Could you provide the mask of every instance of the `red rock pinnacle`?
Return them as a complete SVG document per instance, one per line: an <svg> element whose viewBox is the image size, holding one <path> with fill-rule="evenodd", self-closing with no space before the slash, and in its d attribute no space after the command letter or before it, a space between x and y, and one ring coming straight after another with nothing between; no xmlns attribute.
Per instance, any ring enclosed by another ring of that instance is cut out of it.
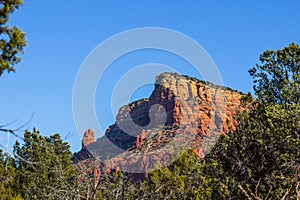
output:
<svg viewBox="0 0 300 200"><path fill-rule="evenodd" d="M91 129L87 129L89 130L85 131L84 136L83 134L82 145L83 147L87 147L88 145L94 142L95 142L94 133L95 132Z"/></svg>

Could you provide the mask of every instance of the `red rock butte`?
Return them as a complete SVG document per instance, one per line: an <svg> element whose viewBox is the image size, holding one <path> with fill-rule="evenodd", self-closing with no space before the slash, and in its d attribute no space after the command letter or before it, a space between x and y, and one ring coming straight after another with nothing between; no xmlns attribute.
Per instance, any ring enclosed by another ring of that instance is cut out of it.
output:
<svg viewBox="0 0 300 200"><path fill-rule="evenodd" d="M216 141L220 134L226 134L230 128L235 129L235 116L238 110L241 109L240 100L243 94L229 88L212 84L193 78L175 73L163 73L156 77L155 83L155 87L150 97L133 102L120 108L116 118L116 122L107 129L104 136L96 140L94 138L94 132L90 129L85 132L82 141L83 149L74 155L75 160L79 161L92 157L96 157L109 168L117 168L127 172L144 173L158 165L162 166L170 163L170 155L175 155L179 149L193 149L197 157L201 158L207 153Z"/></svg>

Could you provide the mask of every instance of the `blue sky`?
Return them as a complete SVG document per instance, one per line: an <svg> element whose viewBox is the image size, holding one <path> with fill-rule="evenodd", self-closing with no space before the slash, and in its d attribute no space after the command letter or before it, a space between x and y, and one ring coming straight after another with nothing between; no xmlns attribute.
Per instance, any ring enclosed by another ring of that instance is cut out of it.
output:
<svg viewBox="0 0 300 200"><path fill-rule="evenodd" d="M300 1L294 0L281 1L277 0L249 1L200 1L196 0L185 3L178 1L160 1L156 0L148 1L134 0L128 1L114 0L108 1L90 0L86 1L70 0L54 0L50 1L26 1L23 7L13 14L10 23L18 26L26 32L28 45L22 58L22 63L16 66L16 73L4 74L0 79L1 109L0 124L18 120L9 127L17 127L27 121L33 112L33 118L25 128L31 129L35 126L43 135L48 135L58 132L71 144L71 151L77 151L81 148L80 139L77 133L73 119L72 108L72 95L74 82L78 71L84 59L98 44L114 34L130 29L144 27L162 27L172 29L183 33L194 39L205 48L217 65L225 85L243 92L252 91L252 81L247 71L258 62L259 54L266 49L279 49L293 42L300 44L300 17L299 13ZM149 50L129 54L117 60L107 72L97 90L96 97L96 109L98 120L104 125L103 129L114 121L110 108L110 97L113 86L121 75L135 66L150 62L167 64L184 73L193 76L191 66L183 60L173 55L159 51ZM149 96L153 86L148 85L133 94L132 100ZM6 138L1 137L2 144ZM98 138L101 133L96 133ZM11 142L16 138L10 138Z"/></svg>

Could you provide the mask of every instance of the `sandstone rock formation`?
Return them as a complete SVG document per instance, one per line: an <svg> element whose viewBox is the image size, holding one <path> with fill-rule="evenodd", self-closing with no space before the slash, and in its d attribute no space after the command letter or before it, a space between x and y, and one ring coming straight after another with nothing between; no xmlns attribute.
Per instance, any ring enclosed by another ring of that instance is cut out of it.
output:
<svg viewBox="0 0 300 200"><path fill-rule="evenodd" d="M89 130L85 131L84 136L83 134L82 145L84 147L86 147L90 144L95 142L94 133L95 132L91 129L87 129Z"/></svg>
<svg viewBox="0 0 300 200"><path fill-rule="evenodd" d="M235 125L235 115L240 106L240 99L243 94L228 88L218 86L185 76L179 75L175 73L164 73L156 77L155 87L149 99L142 99L124 106L120 108L115 123L108 128L104 136L94 142L92 131L88 131L84 134L83 145L87 147L90 152L101 160L108 168L118 168L125 172L136 173L147 173L148 170L158 165L166 165L170 163L173 156L177 154L179 150L193 148L198 157L203 157L210 149L217 139L220 134L226 134L231 126L233 129ZM79 152L77 155L83 154L83 152Z"/></svg>

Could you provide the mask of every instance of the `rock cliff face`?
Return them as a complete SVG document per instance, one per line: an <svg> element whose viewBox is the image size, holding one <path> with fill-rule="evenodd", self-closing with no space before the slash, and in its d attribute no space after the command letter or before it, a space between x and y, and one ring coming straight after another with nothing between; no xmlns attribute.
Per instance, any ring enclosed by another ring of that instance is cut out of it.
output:
<svg viewBox="0 0 300 200"><path fill-rule="evenodd" d="M120 108L119 112L116 118L116 122L107 129L105 135L96 141L93 140L93 132L89 129L84 135L83 144L91 153L99 158L107 166L111 168L119 168L123 171L134 173L145 173L156 165L164 165L171 162L170 157L178 152L179 149L193 148L198 157L203 157L205 154L216 141L220 134L226 134L231 126L233 129L235 125L235 115L240 106L240 99L242 94L225 87L218 86L174 73L164 73L156 77L155 88L149 99L142 99Z"/></svg>

